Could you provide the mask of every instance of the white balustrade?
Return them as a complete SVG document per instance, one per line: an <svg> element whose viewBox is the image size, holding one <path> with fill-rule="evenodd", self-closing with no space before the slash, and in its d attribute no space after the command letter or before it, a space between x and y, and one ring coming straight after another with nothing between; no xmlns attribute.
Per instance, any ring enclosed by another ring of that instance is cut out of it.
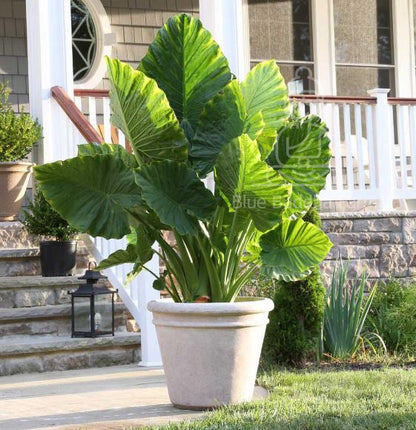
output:
<svg viewBox="0 0 416 430"><path fill-rule="evenodd" d="M377 200L380 210L389 210L393 208L393 200L416 200L416 99L387 99L388 89L375 89L368 92L372 97L355 98L308 96L294 96L291 111L295 102L300 116L311 114L319 115L328 126L332 152L331 173L327 178L326 188L318 196L323 201L362 200ZM98 97L92 97L90 91L84 97L80 90L76 99L78 105L82 106L92 125L103 135L106 142L119 143L126 148L126 137L118 130L111 129L109 98L101 93Z"/></svg>

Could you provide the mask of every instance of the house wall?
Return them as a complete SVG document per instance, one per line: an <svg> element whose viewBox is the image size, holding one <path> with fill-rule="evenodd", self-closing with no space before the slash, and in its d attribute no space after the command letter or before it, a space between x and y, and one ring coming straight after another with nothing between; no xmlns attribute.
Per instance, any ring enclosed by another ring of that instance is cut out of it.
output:
<svg viewBox="0 0 416 430"><path fill-rule="evenodd" d="M0 80L4 82L8 81L13 91L9 99L13 104L16 112L24 108L25 112L29 110L28 105L29 101L28 92L28 67L27 62L26 39L25 0L0 0Z"/></svg>
<svg viewBox="0 0 416 430"><path fill-rule="evenodd" d="M339 257L344 260L350 260L349 274L351 278L360 277L364 269L371 283L377 280L386 280L392 277L407 280L416 275L416 212L412 211L401 212L379 213L334 213L321 215L323 228L328 234L333 244L332 248L326 259L321 265L322 273L327 284L329 284L333 270Z"/></svg>
<svg viewBox="0 0 416 430"><path fill-rule="evenodd" d="M112 56L130 64L134 67L136 67L147 51L149 45L153 40L159 28L173 15L184 12L198 17L198 12L199 4L198 0L101 0L106 11L110 21L112 31L116 34L116 43L113 45ZM108 89L108 81L104 78L98 88Z"/></svg>
<svg viewBox="0 0 416 430"><path fill-rule="evenodd" d="M111 26L112 32L116 34L116 42L113 46L112 56L129 63L135 68L146 52L157 31L166 21L171 16L184 11L198 17L199 0L101 0L107 13ZM11 100L17 113L24 106L25 112L29 110L27 53L26 36L25 0L0 0L0 78L2 82L8 81L12 91ZM108 81L104 77L97 89L108 89Z"/></svg>

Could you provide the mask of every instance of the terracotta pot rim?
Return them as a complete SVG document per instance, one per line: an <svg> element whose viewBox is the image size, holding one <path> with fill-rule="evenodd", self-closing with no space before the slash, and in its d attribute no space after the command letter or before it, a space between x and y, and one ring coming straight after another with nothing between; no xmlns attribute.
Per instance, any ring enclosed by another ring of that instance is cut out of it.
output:
<svg viewBox="0 0 416 430"><path fill-rule="evenodd" d="M171 299L162 299L150 301L147 306L147 309L152 312L160 313L181 314L201 314L206 315L210 314L237 315L254 314L267 312L271 311L274 307L273 301L269 298L257 297L249 297L243 296L237 298L235 302L195 303L176 303Z"/></svg>
<svg viewBox="0 0 416 430"><path fill-rule="evenodd" d="M0 161L0 165L22 165L35 166L36 164L32 162L26 161L16 161L6 162Z"/></svg>

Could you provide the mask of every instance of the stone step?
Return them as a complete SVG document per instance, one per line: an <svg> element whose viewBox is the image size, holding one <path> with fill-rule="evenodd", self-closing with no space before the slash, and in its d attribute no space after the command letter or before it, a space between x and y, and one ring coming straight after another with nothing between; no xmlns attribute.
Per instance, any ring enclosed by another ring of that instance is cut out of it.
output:
<svg viewBox="0 0 416 430"><path fill-rule="evenodd" d="M117 334L113 336L100 337L93 339L50 336L23 336L0 338L0 376L22 373L64 370L125 364L138 363L140 354L140 335L136 333Z"/></svg>
<svg viewBox="0 0 416 430"><path fill-rule="evenodd" d="M40 252L38 247L33 247L29 248L6 248L0 249L0 277L21 276L32 276L41 275L40 256ZM82 274L88 266L90 259L87 248L80 241L78 244L76 264L76 274Z"/></svg>
<svg viewBox="0 0 416 430"><path fill-rule="evenodd" d="M33 248L37 247L37 237L30 235L24 228L22 223L18 221L14 222L0 222L0 249L16 249Z"/></svg>
<svg viewBox="0 0 416 430"><path fill-rule="evenodd" d="M13 276L9 277L0 277L0 309L7 308L32 307L37 306L66 304L70 302L70 296L67 292L76 290L80 284L86 282L79 280L77 276L55 277L29 276Z"/></svg>
<svg viewBox="0 0 416 430"><path fill-rule="evenodd" d="M54 335L58 336L69 335L71 332L71 304L62 304L60 305L51 305L23 308L8 308L0 309L0 337L4 336L31 335ZM127 309L123 303L115 303L115 327L116 331L123 332L127 331L127 320L131 318Z"/></svg>

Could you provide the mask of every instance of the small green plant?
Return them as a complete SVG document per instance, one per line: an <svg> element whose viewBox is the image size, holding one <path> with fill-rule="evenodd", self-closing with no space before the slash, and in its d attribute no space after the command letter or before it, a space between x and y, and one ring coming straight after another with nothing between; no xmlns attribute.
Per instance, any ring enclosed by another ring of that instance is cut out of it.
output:
<svg viewBox="0 0 416 430"><path fill-rule="evenodd" d="M388 282L380 285L374 299L373 304L368 317L367 327L377 332L384 340L387 348L390 353L397 353L414 354L416 351L416 283L409 283L407 286L398 280L392 279Z"/></svg>
<svg viewBox="0 0 416 430"><path fill-rule="evenodd" d="M21 160L27 156L31 149L34 143L38 141L41 137L41 127L37 120L32 119L31 116L23 112L19 115L16 115L9 100L9 96L11 91L7 83L0 83L0 162L8 162Z"/></svg>
<svg viewBox="0 0 416 430"><path fill-rule="evenodd" d="M366 278L365 273L363 273L360 280L355 280L350 287L347 280L348 264L344 265L340 260L333 273L331 287L325 307L324 318L324 347L326 352L334 358L347 359L351 358L357 351L360 345L367 344L375 351L371 338L376 337L378 341L385 345L382 340L377 334L373 333L366 335L363 332L363 327L372 304L377 288L376 284L371 291L366 299L364 293Z"/></svg>
<svg viewBox="0 0 416 430"><path fill-rule="evenodd" d="M60 216L50 205L45 199L42 193L38 191L33 200L28 206L29 211L24 211L24 219L23 223L26 229L30 234L54 238L58 241L68 241L73 239L77 235L77 230L70 226L67 221Z"/></svg>
<svg viewBox="0 0 416 430"><path fill-rule="evenodd" d="M306 279L293 282L277 282L278 286L274 298L275 309L269 314L270 322L267 327L262 356L263 364L279 364L302 365L308 359L313 359L316 352L316 346L320 338L325 298L325 288L322 281L319 267L315 267ZM319 202L315 201L313 205L302 219L320 228L321 224L319 214Z"/></svg>

